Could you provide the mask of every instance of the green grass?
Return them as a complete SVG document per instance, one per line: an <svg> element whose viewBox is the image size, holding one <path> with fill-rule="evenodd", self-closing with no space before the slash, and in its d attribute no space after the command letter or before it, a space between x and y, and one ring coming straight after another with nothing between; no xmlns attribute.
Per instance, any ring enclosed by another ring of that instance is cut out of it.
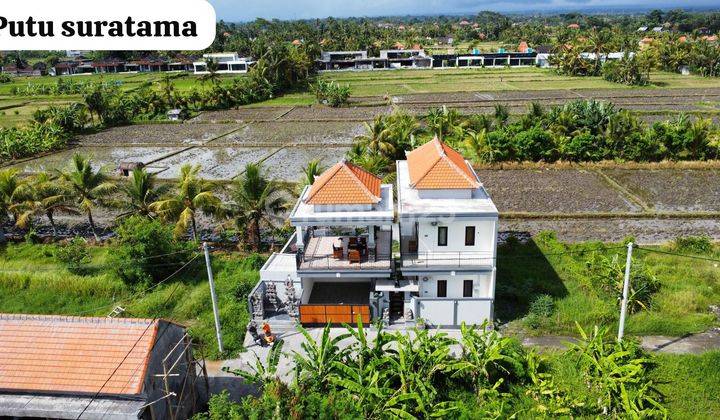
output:
<svg viewBox="0 0 720 420"><path fill-rule="evenodd" d="M572 89L651 89L655 87L672 88L691 88L716 87L716 79L690 76L655 71L651 75L652 86L644 88L635 88L606 81L598 77L572 77L559 75L552 69L531 68L495 68L424 70L405 70L325 73L321 76L327 80L334 80L341 84L346 84L351 87L353 96L375 96L388 94L395 95L413 93L427 93L481 91Z"/></svg>
<svg viewBox="0 0 720 420"><path fill-rule="evenodd" d="M713 351L700 355L680 355L660 354L656 356L657 367L650 373L654 384L665 396L664 404L668 410L670 419L715 419L720 418L720 351Z"/></svg>
<svg viewBox="0 0 720 420"><path fill-rule="evenodd" d="M701 355L652 354L652 366L649 372L649 376L654 385L663 395L662 405L668 410L668 419L716 419L720 417L720 351L712 351ZM573 395L577 396L586 394L588 390L577 367L577 361L575 357L568 357L565 353L553 352L548 354L551 370L556 383Z"/></svg>
<svg viewBox="0 0 720 420"><path fill-rule="evenodd" d="M125 285L105 264L112 249L108 247L91 247L93 269L88 275L82 276L71 274L54 259L52 245L11 244L0 248L0 312L9 313L52 314L94 316L106 316L116 304L127 308L127 317L161 317L174 320L189 327L191 333L195 339L206 345L206 354L214 358L219 356L215 339L211 300L203 259L199 257L177 278L162 285L143 295ZM245 327L249 319L245 297L259 279L258 273L244 266L241 255L219 255L212 257L226 351L231 354L241 350L245 332Z"/></svg>
<svg viewBox="0 0 720 420"><path fill-rule="evenodd" d="M593 285L586 269L586 262L590 254L579 252L619 245L591 243L568 245L552 240L535 239L527 244L499 247L498 260L496 316L503 321L511 321L511 329L520 329L533 334L563 334L576 335L576 321L585 329L604 324L616 329L619 316L619 303L616 297L603 292ZM629 315L625 332L635 335L662 335L677 336L704 331L718 324L707 307L720 301L720 271L715 262L637 251L635 255L637 263L643 263L659 280L662 288L654 295L649 309ZM530 300L538 294L548 294L554 297L555 311L551 317L543 320L537 328L531 329L524 321ZM617 255L620 261L624 261L626 251L622 248L600 252L608 256ZM720 252L715 251L715 257L720 259ZM556 255L574 251L576 254Z"/></svg>

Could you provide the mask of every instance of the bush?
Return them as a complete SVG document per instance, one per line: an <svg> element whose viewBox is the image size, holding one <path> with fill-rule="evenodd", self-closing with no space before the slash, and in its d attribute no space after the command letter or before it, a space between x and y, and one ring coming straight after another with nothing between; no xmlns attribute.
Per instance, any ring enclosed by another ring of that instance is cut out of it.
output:
<svg viewBox="0 0 720 420"><path fill-rule="evenodd" d="M532 329L538 329L543 323L543 321L550 317L554 311L554 300L550 295L542 294L541 295L535 296L530 303L528 315L525 318L525 324Z"/></svg>
<svg viewBox="0 0 720 420"><path fill-rule="evenodd" d="M160 281L177 270L192 257L192 244L185 242L176 241L173 232L173 227L157 220L153 220L137 216L133 216L123 221L117 228L116 248L111 256L111 264L119 277L128 284L135 285L143 285ZM163 254L161 258L156 257Z"/></svg>
<svg viewBox="0 0 720 420"><path fill-rule="evenodd" d="M82 275L87 273L90 261L90 257L86 241L80 237L76 237L64 244L57 246L54 253L56 259L64 265L72 274Z"/></svg>
<svg viewBox="0 0 720 420"><path fill-rule="evenodd" d="M0 128L0 160L6 160L17 159L59 149L65 147L69 138L68 133L61 127L55 124L43 124L35 123L27 127L19 128Z"/></svg>
<svg viewBox="0 0 720 420"><path fill-rule="evenodd" d="M595 253L586 260L586 265L591 284L587 285L594 290L601 290L621 300L623 291L625 266L624 261L620 262L620 256L616 254L610 257ZM652 298L660 289L660 283L654 275L643 265L634 259L631 266L630 285L630 292L628 298L628 312L633 313L649 308Z"/></svg>
<svg viewBox="0 0 720 420"><path fill-rule="evenodd" d="M348 104L349 99L351 92L349 86L341 86L334 81L326 82L321 80L312 86L312 89L318 102L322 104L326 104L332 107L339 107Z"/></svg>
<svg viewBox="0 0 720 420"><path fill-rule="evenodd" d="M4 73L0 73L0 84L9 83L12 81L12 77L9 75Z"/></svg>
<svg viewBox="0 0 720 420"><path fill-rule="evenodd" d="M553 314L554 310L554 301L551 295L546 294L542 294L537 296L531 301L529 309L529 313L541 317L549 317Z"/></svg>
<svg viewBox="0 0 720 420"><path fill-rule="evenodd" d="M695 254L711 254L713 251L713 244L709 236L690 236L688 237L682 237L676 238L673 244L673 248L678 251Z"/></svg>
<svg viewBox="0 0 720 420"><path fill-rule="evenodd" d="M607 61L602 68L602 74L604 79L611 82L634 86L644 86L649 84L649 77L647 72L643 72L636 57L626 54L620 61Z"/></svg>

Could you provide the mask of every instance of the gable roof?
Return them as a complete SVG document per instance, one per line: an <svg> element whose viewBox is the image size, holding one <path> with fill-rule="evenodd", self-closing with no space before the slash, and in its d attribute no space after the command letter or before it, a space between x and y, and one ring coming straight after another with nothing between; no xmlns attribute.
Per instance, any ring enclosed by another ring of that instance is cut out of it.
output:
<svg viewBox="0 0 720 420"><path fill-rule="evenodd" d="M0 314L0 391L72 394L136 395L141 393L151 352L157 335L159 321L146 319L92 318L57 316Z"/></svg>
<svg viewBox="0 0 720 420"><path fill-rule="evenodd" d="M461 154L448 146L435 137L433 140L408 153L407 156L411 187L418 189L475 189L481 186L476 177Z"/></svg>
<svg viewBox="0 0 720 420"><path fill-rule="evenodd" d="M374 204L381 201L381 179L369 172L344 159L317 177L311 187L305 200L306 203L314 205L337 204Z"/></svg>

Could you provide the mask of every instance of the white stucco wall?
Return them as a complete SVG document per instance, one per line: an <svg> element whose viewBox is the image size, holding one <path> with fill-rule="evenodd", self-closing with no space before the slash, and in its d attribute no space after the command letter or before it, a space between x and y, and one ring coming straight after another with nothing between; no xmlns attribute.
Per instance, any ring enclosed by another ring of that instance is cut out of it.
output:
<svg viewBox="0 0 720 420"><path fill-rule="evenodd" d="M492 320L493 302L488 300L449 300L445 299L437 300L432 300L414 299L415 313L416 317L424 319L428 324L438 326L453 326L460 325L464 322L468 325L481 325L483 322Z"/></svg>
<svg viewBox="0 0 720 420"><path fill-rule="evenodd" d="M447 280L447 298L463 298L463 285L465 280L473 280L473 298L485 298L494 297L491 289L492 285L492 272L468 275L458 272L455 276L447 275L432 275L420 276L419 285L420 289L419 293L421 298L437 298L437 280ZM428 277L427 282L422 278Z"/></svg>
<svg viewBox="0 0 720 420"><path fill-rule="evenodd" d="M433 252L441 253L454 252L472 252L477 253L486 252L490 254L494 253L496 237L496 220L456 220L458 221L441 222L436 226L432 226L430 221L423 221L418 224L418 253ZM475 226L475 246L465 246L465 230L466 226ZM447 246L438 246L438 226L445 226L448 227L448 237Z"/></svg>

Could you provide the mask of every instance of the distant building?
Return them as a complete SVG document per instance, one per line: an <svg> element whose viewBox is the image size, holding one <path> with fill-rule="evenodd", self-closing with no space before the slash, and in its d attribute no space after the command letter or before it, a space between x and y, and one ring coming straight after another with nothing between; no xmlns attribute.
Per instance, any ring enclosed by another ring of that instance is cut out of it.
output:
<svg viewBox="0 0 720 420"><path fill-rule="evenodd" d="M215 53L211 54L204 54L203 57L206 61L193 62L194 74L208 74L207 61L212 61L217 63L218 68L217 73L246 73L254 62L249 58L239 57L237 53Z"/></svg>
<svg viewBox="0 0 720 420"><path fill-rule="evenodd" d="M646 32L648 29L648 27L646 26L642 26L637 29L637 32Z"/></svg>
<svg viewBox="0 0 720 420"><path fill-rule="evenodd" d="M0 418L107 419L150 419L187 418L194 413L199 403L196 388L199 369L192 355L191 342L184 327L165 320L72 317L66 316L21 315L0 314Z"/></svg>
<svg viewBox="0 0 720 420"><path fill-rule="evenodd" d="M427 68L432 67L433 59L425 54L425 50L418 48L414 49L408 49L380 50L380 58L388 60L388 68Z"/></svg>
<svg viewBox="0 0 720 420"><path fill-rule="evenodd" d="M570 29L574 29L576 30L580 28L580 25L576 23L572 23L566 26L568 27L566 28Z"/></svg>
<svg viewBox="0 0 720 420"><path fill-rule="evenodd" d="M83 57L87 57L91 55L93 51L87 50L66 50L66 57L73 58Z"/></svg>
<svg viewBox="0 0 720 420"><path fill-rule="evenodd" d="M663 26L657 26L652 28L652 32L661 33L659 32L664 32L665 30Z"/></svg>

